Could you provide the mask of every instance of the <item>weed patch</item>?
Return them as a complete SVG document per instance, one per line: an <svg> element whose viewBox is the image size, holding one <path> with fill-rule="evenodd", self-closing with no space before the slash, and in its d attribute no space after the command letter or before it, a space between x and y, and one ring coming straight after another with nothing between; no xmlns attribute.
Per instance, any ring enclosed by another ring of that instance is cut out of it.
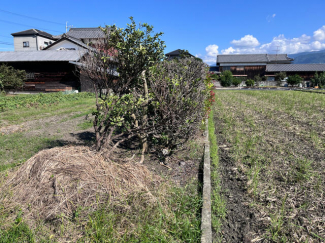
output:
<svg viewBox="0 0 325 243"><path fill-rule="evenodd" d="M211 166L211 170L212 192L212 206L211 204L212 212L212 226L215 232L217 240L220 240L222 236L221 230L222 226L222 221L225 219L226 213L225 201L221 194L221 184L219 172L219 161L218 150L217 139L215 133L215 125L213 119L213 110L212 110L209 117L208 122L208 129L210 146Z"/></svg>

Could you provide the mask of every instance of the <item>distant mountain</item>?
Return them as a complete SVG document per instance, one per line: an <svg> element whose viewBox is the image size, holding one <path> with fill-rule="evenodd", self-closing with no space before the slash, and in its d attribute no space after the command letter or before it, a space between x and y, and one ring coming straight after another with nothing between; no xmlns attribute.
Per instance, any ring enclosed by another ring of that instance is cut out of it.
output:
<svg viewBox="0 0 325 243"><path fill-rule="evenodd" d="M321 50L321 51L308 52L304 52L295 54L288 54L289 57L294 59L293 63L295 64L299 64L318 63L325 63L325 50Z"/></svg>

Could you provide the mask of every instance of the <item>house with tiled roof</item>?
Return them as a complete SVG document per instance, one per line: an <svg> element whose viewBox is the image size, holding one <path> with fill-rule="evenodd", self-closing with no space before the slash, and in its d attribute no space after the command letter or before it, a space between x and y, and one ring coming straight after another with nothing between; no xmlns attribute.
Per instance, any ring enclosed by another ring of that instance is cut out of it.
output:
<svg viewBox="0 0 325 243"><path fill-rule="evenodd" d="M46 32L35 29L31 29L11 34L14 38L15 48L15 52L0 52L0 64L6 64L18 69L25 70L27 74L27 79L25 82L24 91L47 92L71 90L77 89L84 90L80 78L81 78L76 69L80 63L80 59L86 54L88 50L94 48L91 46L101 39L105 37L105 33L99 28L72 28L66 33L58 36L54 36Z"/></svg>
<svg viewBox="0 0 325 243"><path fill-rule="evenodd" d="M269 64L267 65L266 66L266 76L271 77L275 77L276 74L280 72L285 72L287 76L291 76L297 74L301 77L303 78L303 80L307 81L311 80L314 76L316 72L320 73L325 72L325 64Z"/></svg>
<svg viewBox="0 0 325 243"><path fill-rule="evenodd" d="M99 28L71 28L68 32L60 36L60 37L57 41L43 49L46 50L73 50L86 49L91 48L91 47L96 45L100 39L106 38L105 37L105 33Z"/></svg>
<svg viewBox="0 0 325 243"><path fill-rule="evenodd" d="M165 55L167 58L169 60L177 58L186 57L195 57L186 50L178 49L176 50L175 50L171 52L165 54Z"/></svg>
<svg viewBox="0 0 325 243"><path fill-rule="evenodd" d="M232 72L233 76L249 78L250 79L257 75L262 76L266 75L266 66L269 64L290 64L294 60L286 55L288 54L277 54L279 55L271 54L234 54L230 55L217 55L217 67L219 67L219 71L222 72L228 70Z"/></svg>
<svg viewBox="0 0 325 243"><path fill-rule="evenodd" d="M14 37L14 50L17 51L37 51L41 50L47 46L51 44L57 40L57 38L47 32L36 29L30 29L26 30L10 34Z"/></svg>

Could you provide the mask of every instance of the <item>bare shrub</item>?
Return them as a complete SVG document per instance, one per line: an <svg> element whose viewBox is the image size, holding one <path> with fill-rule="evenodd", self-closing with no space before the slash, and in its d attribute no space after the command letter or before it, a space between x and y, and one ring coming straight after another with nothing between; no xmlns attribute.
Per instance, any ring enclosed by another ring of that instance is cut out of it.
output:
<svg viewBox="0 0 325 243"><path fill-rule="evenodd" d="M156 143L155 139L159 141L157 144L163 147L173 150L176 146L185 142L194 134L198 131L201 123L204 119L204 113L205 103L209 95L205 82L208 71L207 66L201 62L192 58L188 58L178 60L162 62L150 70L148 81L153 100L149 105L148 124L153 126L150 130L151 136L151 145Z"/></svg>
<svg viewBox="0 0 325 243"><path fill-rule="evenodd" d="M96 109L94 113L94 126L96 137L96 147L98 151L103 149L107 151L105 155L108 159L112 157L112 152L122 143L135 138L139 140L142 151L141 163L144 159L144 153L152 146L175 148L176 144L187 139L196 132L205 114L205 107L211 86L207 85L206 80L208 69L207 65L195 58L183 58L169 62L163 61L164 42L159 39L161 33L153 34L153 27L146 24L140 24L138 28L131 17L132 22L125 30L112 26L105 28L106 38L97 42L94 49L84 57L80 72L92 82L96 96Z"/></svg>

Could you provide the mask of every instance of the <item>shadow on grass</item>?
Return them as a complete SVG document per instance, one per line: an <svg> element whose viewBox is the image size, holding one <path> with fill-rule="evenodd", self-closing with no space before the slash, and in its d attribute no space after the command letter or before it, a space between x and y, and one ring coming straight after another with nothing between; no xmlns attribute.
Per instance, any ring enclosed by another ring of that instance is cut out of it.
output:
<svg viewBox="0 0 325 243"><path fill-rule="evenodd" d="M87 132L74 133L70 133L71 136L76 139L76 141L72 141L68 140L60 139L49 141L46 147L47 148L61 147L69 145L78 146L91 146L94 144L95 140L95 133L93 132L85 131Z"/></svg>

